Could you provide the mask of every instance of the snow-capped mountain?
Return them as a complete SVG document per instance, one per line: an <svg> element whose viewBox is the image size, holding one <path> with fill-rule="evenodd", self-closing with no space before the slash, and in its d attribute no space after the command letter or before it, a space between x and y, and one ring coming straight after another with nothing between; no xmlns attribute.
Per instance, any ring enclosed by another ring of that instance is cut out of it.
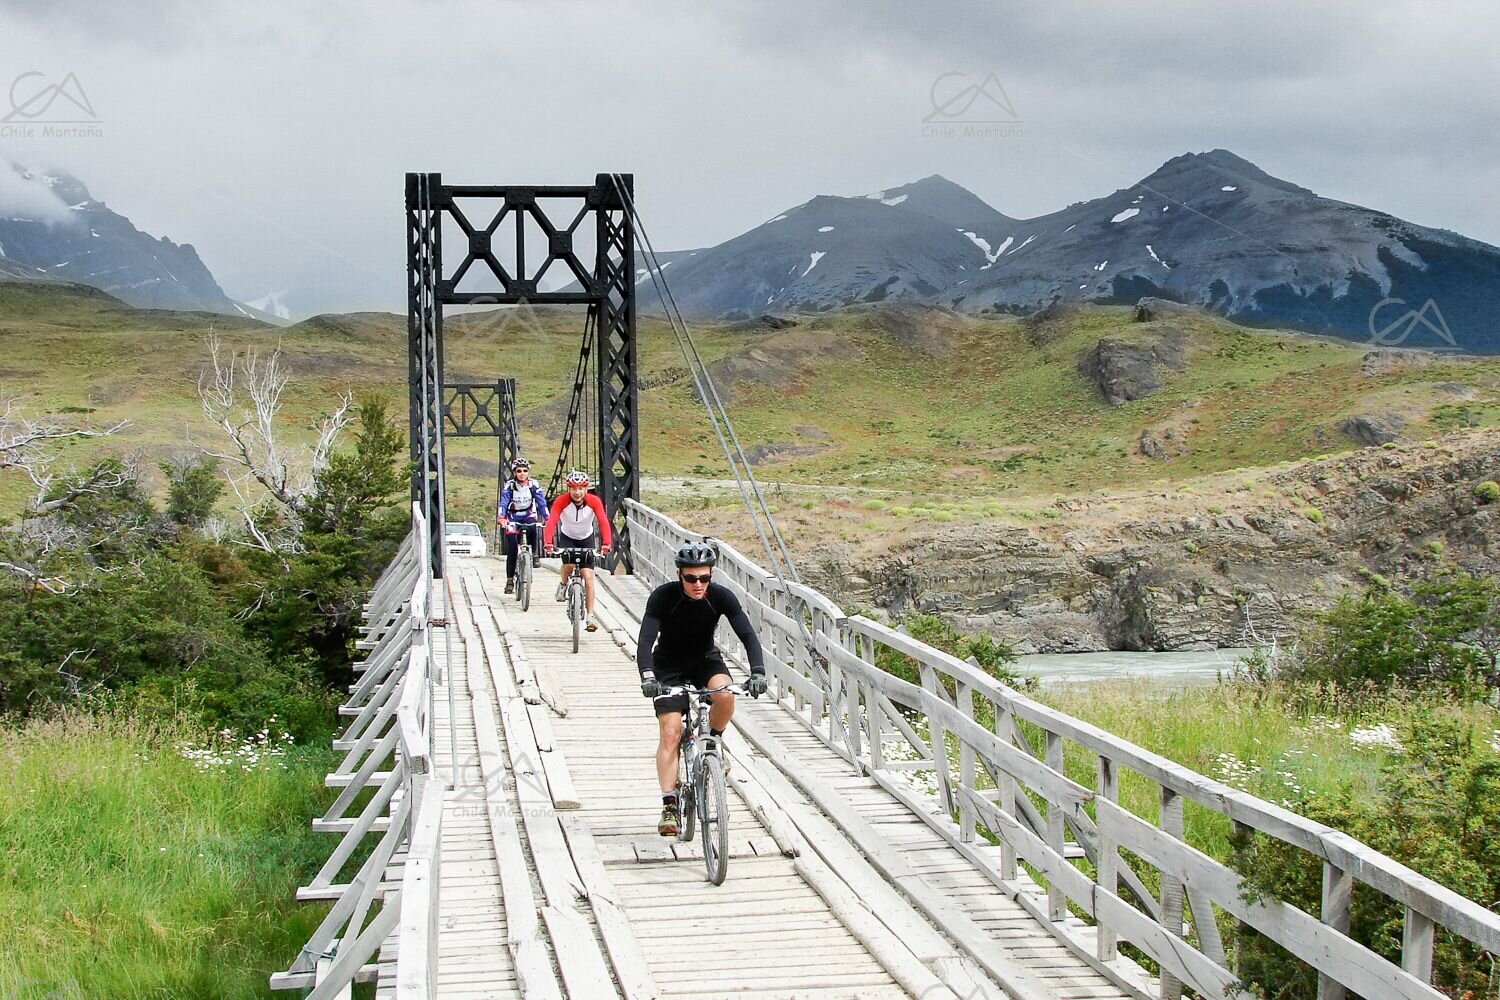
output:
<svg viewBox="0 0 1500 1000"><path fill-rule="evenodd" d="M151 237L92 196L82 182L66 173L37 171L0 161L0 171L7 174L0 186L0 275L10 279L66 281L92 285L136 307L202 311L249 316L253 312L240 308L225 295L192 246Z"/></svg>
<svg viewBox="0 0 1500 1000"><path fill-rule="evenodd" d="M769 310L822 310L848 303L935 296L952 283L955 275L979 272L993 254L993 237L1009 220L957 186L939 177L931 177L913 184L864 197L818 196L715 248L661 258L674 295L683 311L703 314L750 315ZM972 221L966 230L951 223L966 198L972 200ZM640 295L649 309L655 304L654 294L643 280ZM638 278L646 278L645 262L638 260ZM925 207L945 217L926 214Z"/></svg>
<svg viewBox="0 0 1500 1000"><path fill-rule="evenodd" d="M1123 303L1151 294L1202 306L1250 325L1290 327L1367 341L1375 329L1386 343L1500 353L1500 249L1453 233L1410 224L1388 214L1325 198L1269 174L1227 150L1178 156L1131 187L1036 218L1022 221L1003 215L957 184L936 176L864 197L816 197L721 245L674 257L666 275L683 311L716 316L752 315L768 311L818 311L888 298L923 301L967 312L1032 310L1056 301ZM641 293L645 308L655 308L655 294Z"/></svg>
<svg viewBox="0 0 1500 1000"><path fill-rule="evenodd" d="M1487 352L1500 350L1500 249L1453 233L1415 225L1381 212L1329 199L1273 176L1226 150L1175 157L1138 183L1111 195L1016 225L1015 235L1029 243L1003 258L981 278L949 289L941 301L961 310L1031 309L1059 299L1130 303L1148 294L1200 305L1249 325L1284 326L1369 340L1373 321L1377 330L1432 301L1455 341L1447 344L1436 323L1415 325L1407 346L1454 347Z"/></svg>

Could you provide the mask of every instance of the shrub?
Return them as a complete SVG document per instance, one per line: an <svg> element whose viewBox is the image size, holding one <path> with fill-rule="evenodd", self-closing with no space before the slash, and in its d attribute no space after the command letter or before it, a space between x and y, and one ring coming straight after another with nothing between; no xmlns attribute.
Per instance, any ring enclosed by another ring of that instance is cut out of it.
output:
<svg viewBox="0 0 1500 1000"><path fill-rule="evenodd" d="M1322 511L1316 507L1309 507L1303 510L1304 516L1311 522L1316 524L1321 523L1324 519L1324 515Z"/></svg>
<svg viewBox="0 0 1500 1000"><path fill-rule="evenodd" d="M1480 698L1500 683L1500 583L1487 576L1476 577L1462 572L1448 572L1412 585L1410 597L1386 588L1373 589L1360 596L1346 594L1315 619L1317 625L1304 636L1306 653L1287 670L1292 680L1327 682L1344 689L1386 688L1393 684L1437 685L1464 699Z"/></svg>
<svg viewBox="0 0 1500 1000"><path fill-rule="evenodd" d="M159 467L168 480L166 516L173 523L183 527L196 528L208 518L226 486L218 477L217 462L204 456L193 462L184 464L161 463Z"/></svg>
<svg viewBox="0 0 1500 1000"><path fill-rule="evenodd" d="M1500 499L1500 484L1493 480L1487 480L1477 484L1474 488L1474 494L1481 503L1490 503Z"/></svg>
<svg viewBox="0 0 1500 1000"><path fill-rule="evenodd" d="M1028 680L1011 669L1017 656L1008 644L985 635L971 636L961 633L937 615L928 613L914 613L906 616L900 623L901 627L914 638L961 659L973 658L984 671L1001 682L1017 686L1029 686ZM876 662L878 666L897 677L915 684L921 684L916 660L877 643Z"/></svg>
<svg viewBox="0 0 1500 1000"><path fill-rule="evenodd" d="M1342 831L1473 900L1492 900L1500 890L1500 835L1491 818L1500 813L1500 758L1484 745L1484 736L1468 724L1421 716L1401 732L1402 751L1383 757L1379 794L1355 794L1348 785L1332 796L1307 797L1295 804L1297 812ZM1277 898L1316 915L1319 911L1322 877L1322 860L1280 841L1255 834L1231 840L1231 866L1247 874L1245 892L1250 899ZM1238 975L1265 996L1297 1000L1317 998L1318 974L1254 931L1238 924ZM1399 965L1404 908L1378 892L1358 885L1352 899L1350 936ZM1485 955L1453 934L1437 935L1433 984L1449 996L1482 996L1492 987L1490 963Z"/></svg>
<svg viewBox="0 0 1500 1000"><path fill-rule="evenodd" d="M1225 513L1225 508L1219 504L1212 504L1207 507L1208 512L1215 515L1221 515Z"/></svg>
<svg viewBox="0 0 1500 1000"><path fill-rule="evenodd" d="M877 499L870 499L861 504L862 509L873 511L878 511L886 509L887 505L884 501Z"/></svg>

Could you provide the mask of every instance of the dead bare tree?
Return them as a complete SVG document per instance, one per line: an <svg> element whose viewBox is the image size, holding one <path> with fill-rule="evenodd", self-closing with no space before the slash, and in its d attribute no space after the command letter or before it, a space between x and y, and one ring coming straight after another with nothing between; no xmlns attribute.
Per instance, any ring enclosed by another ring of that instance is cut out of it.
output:
<svg viewBox="0 0 1500 1000"><path fill-rule="evenodd" d="M223 451L196 445L205 454L228 464L224 477L235 498L235 507L254 546L274 555L295 550L297 531L319 472L325 467L341 430L353 420L353 396L345 391L332 414L323 417L314 425L317 435L314 445L287 445L278 439L277 418L290 374L282 360L279 348L263 359L254 349L227 354L219 337L211 332L205 339L211 362L200 374L198 392L203 413L223 434L231 447ZM275 503L279 517L268 517L263 507L265 498Z"/></svg>
<svg viewBox="0 0 1500 1000"><path fill-rule="evenodd" d="M27 417L14 398L0 398L0 470L15 469L24 473L31 481L36 491L27 509L31 516L43 516L68 506L84 495L119 487L123 482L121 470L102 465L60 480L54 465L57 456L53 447L56 442L76 438L93 438L113 435L129 423L123 420L106 427L69 428L51 419L33 420Z"/></svg>
<svg viewBox="0 0 1500 1000"><path fill-rule="evenodd" d="M55 444L68 439L110 437L128 424L123 420L104 427L69 427L49 417L30 419L15 398L0 398L0 470L18 470L28 478L36 492L23 509L21 524L7 534L0 552L0 569L21 580L23 586L60 594L72 588L67 580L45 569L56 553L76 541L76 534L54 516L90 494L117 489L135 477L135 463L98 463L83 471L58 471Z"/></svg>

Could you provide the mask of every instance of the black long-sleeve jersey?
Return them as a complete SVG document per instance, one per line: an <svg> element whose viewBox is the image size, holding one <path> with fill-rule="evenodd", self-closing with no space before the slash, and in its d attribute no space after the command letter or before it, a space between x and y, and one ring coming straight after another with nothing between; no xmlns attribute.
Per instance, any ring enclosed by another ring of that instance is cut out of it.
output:
<svg viewBox="0 0 1500 1000"><path fill-rule="evenodd" d="M637 665L642 674L656 670L658 663L663 671L684 669L710 659L721 659L714 645L714 633L720 618L726 618L745 648L752 672L764 672L763 652L757 636L742 606L732 591L718 583L709 583L703 599L697 600L688 597L680 581L674 580L657 587L648 598L637 643Z"/></svg>

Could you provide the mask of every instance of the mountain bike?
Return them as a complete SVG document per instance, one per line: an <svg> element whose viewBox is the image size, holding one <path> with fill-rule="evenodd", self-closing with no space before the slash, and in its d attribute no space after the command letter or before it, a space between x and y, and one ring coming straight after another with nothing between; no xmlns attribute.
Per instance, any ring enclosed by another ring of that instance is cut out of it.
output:
<svg viewBox="0 0 1500 1000"><path fill-rule="evenodd" d="M677 839L683 842L692 842L696 822L701 836L704 860L709 881L717 887L725 880L729 856L728 845L729 813L725 771L719 738L711 734L709 717L710 695L726 691L735 694L745 694L742 685L731 684L709 689L687 686L666 687L665 695L687 694L689 709L684 721L679 754L679 806L681 817Z"/></svg>
<svg viewBox="0 0 1500 1000"><path fill-rule="evenodd" d="M529 610L529 604L535 558L532 538L537 526L533 524L518 524L513 521L508 523L505 531L505 535L519 535L518 541L515 583L515 596L523 612Z"/></svg>
<svg viewBox="0 0 1500 1000"><path fill-rule="evenodd" d="M585 586L582 572L583 568L593 568L595 561L595 552L592 548L572 547L561 547L556 550L562 563L575 565L575 569L569 578L565 591L566 613L572 627L572 652L577 653L580 647L581 632L584 626L587 615Z"/></svg>

